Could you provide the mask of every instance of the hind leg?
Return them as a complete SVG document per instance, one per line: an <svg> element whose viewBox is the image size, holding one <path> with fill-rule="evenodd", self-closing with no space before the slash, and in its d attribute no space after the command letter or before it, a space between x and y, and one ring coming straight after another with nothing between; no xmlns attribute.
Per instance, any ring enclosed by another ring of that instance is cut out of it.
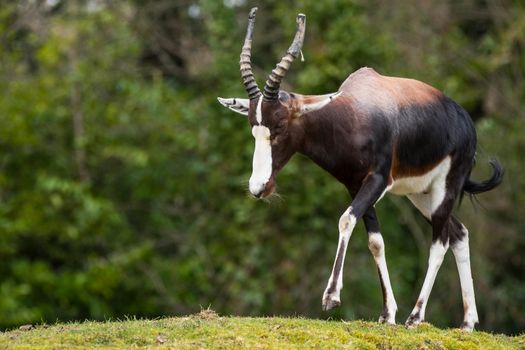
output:
<svg viewBox="0 0 525 350"><path fill-rule="evenodd" d="M451 238L451 248L455 257L456 263L458 270L460 280L464 310L464 318L461 327L463 330L472 331L476 323L478 323L478 316L476 306L474 290L470 264L469 241L469 234L467 229L455 217L451 217L450 223L455 234Z"/></svg>
<svg viewBox="0 0 525 350"><path fill-rule="evenodd" d="M444 242L438 239L434 240L430 248L427 271L422 288L418 297L416 304L406 322L405 323L406 326L415 326L421 323L425 318L425 312L429 297L438 272L449 246L448 241Z"/></svg>
<svg viewBox="0 0 525 350"><path fill-rule="evenodd" d="M442 243L441 239L434 240L430 249L428 271L416 305L406 322L406 326L414 326L420 323L424 320L428 298L437 274L449 244L454 254L459 274L461 287L464 310L464 318L460 328L466 331L472 331L476 323L478 323L478 318L472 277L470 264L469 243L468 230L454 216L450 215L443 228L441 238L447 237L446 245ZM417 204L417 200L410 199ZM433 215L433 223L435 217Z"/></svg>
<svg viewBox="0 0 525 350"><path fill-rule="evenodd" d="M447 188L447 178L450 174L443 172L434 182L429 192L407 196L413 203L431 223L433 234L429 255L427 272L425 277L424 282L415 306L405 324L408 326L416 326L424 320L426 308L430 294L438 272L449 246L449 235L447 226L455 200L457 191L455 191L454 186Z"/></svg>
<svg viewBox="0 0 525 350"><path fill-rule="evenodd" d="M430 249L428 268L424 283L415 307L406 322L407 327L416 325L423 321L428 298L437 274L449 245L449 243L455 257L460 279L464 308L464 320L460 328L469 331L473 330L474 326L478 321L470 264L468 232L464 226L451 214L459 186L455 186L456 190L449 189L441 191L435 185L430 193L409 195L408 197L416 207L431 223L433 231L432 245ZM454 182L462 184L461 177L448 176L448 185ZM450 181L455 178L460 180Z"/></svg>

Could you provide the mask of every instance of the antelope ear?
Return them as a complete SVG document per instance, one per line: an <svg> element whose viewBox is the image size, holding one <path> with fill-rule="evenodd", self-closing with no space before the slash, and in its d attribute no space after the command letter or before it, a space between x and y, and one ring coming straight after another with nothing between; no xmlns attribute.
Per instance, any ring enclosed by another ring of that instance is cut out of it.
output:
<svg viewBox="0 0 525 350"><path fill-rule="evenodd" d="M341 95L342 92L338 92L324 95L308 96L304 96L302 102L299 106L299 113L300 115L321 109L332 101L336 98Z"/></svg>
<svg viewBox="0 0 525 350"><path fill-rule="evenodd" d="M247 116L249 111L249 99L233 98L223 98L219 97L217 98L219 102L219 103L233 111L243 115Z"/></svg>

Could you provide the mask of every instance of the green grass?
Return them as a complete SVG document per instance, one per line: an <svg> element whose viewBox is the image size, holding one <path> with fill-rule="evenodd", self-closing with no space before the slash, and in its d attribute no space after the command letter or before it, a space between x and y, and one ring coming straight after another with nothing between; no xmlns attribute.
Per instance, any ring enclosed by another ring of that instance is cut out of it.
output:
<svg viewBox="0 0 525 350"><path fill-rule="evenodd" d="M426 324L414 329L407 329L403 326L382 325L374 322L356 321L349 322L316 320L297 318L262 318L220 317L210 310L205 310L198 314L186 317L166 318L155 320L132 320L105 322L89 322L37 326L29 330L16 330L0 333L0 349L132 349L136 348L157 349L335 349L503 349L525 349L525 335L512 337L481 332L466 333L455 329L441 330Z"/></svg>

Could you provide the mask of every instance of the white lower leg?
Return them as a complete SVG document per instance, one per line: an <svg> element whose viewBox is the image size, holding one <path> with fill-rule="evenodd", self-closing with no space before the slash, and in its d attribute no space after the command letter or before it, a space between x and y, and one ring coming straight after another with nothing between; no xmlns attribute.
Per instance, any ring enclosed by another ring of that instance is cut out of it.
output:
<svg viewBox="0 0 525 350"><path fill-rule="evenodd" d="M379 322L383 322L395 324L395 317L397 309L397 305L394 296L389 277L386 261L384 242L381 233L369 233L369 237L368 246L374 258L378 269L383 289L384 303L384 309L379 319Z"/></svg>
<svg viewBox="0 0 525 350"><path fill-rule="evenodd" d="M340 292L343 286L343 267L348 243L356 223L356 219L354 215L351 214L351 206L342 215L339 221L339 239L338 246L332 272L323 295L322 304L323 310L328 310L340 305Z"/></svg>
<svg viewBox="0 0 525 350"><path fill-rule="evenodd" d="M423 321L425 317L425 312L429 296L439 269L443 261L446 252L448 248L448 242L444 245L438 240L431 245L428 263L428 268L420 294L414 308L406 322L407 326L417 325Z"/></svg>
<svg viewBox="0 0 525 350"><path fill-rule="evenodd" d="M468 231L463 226L463 231L465 235L462 240L458 241L451 247L455 258L458 270L462 292L462 296L464 308L464 319L461 328L470 331L474 330L474 326L478 321L478 316L476 307L474 290L470 264L469 243Z"/></svg>

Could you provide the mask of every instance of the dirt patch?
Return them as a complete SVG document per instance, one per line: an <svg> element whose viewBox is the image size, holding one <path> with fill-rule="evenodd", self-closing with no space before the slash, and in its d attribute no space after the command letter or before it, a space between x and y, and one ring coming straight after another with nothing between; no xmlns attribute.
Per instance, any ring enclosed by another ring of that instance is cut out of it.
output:
<svg viewBox="0 0 525 350"><path fill-rule="evenodd" d="M220 318L218 314L213 310L208 308L209 309L204 309L197 313L190 316L192 319L205 320L214 320Z"/></svg>

